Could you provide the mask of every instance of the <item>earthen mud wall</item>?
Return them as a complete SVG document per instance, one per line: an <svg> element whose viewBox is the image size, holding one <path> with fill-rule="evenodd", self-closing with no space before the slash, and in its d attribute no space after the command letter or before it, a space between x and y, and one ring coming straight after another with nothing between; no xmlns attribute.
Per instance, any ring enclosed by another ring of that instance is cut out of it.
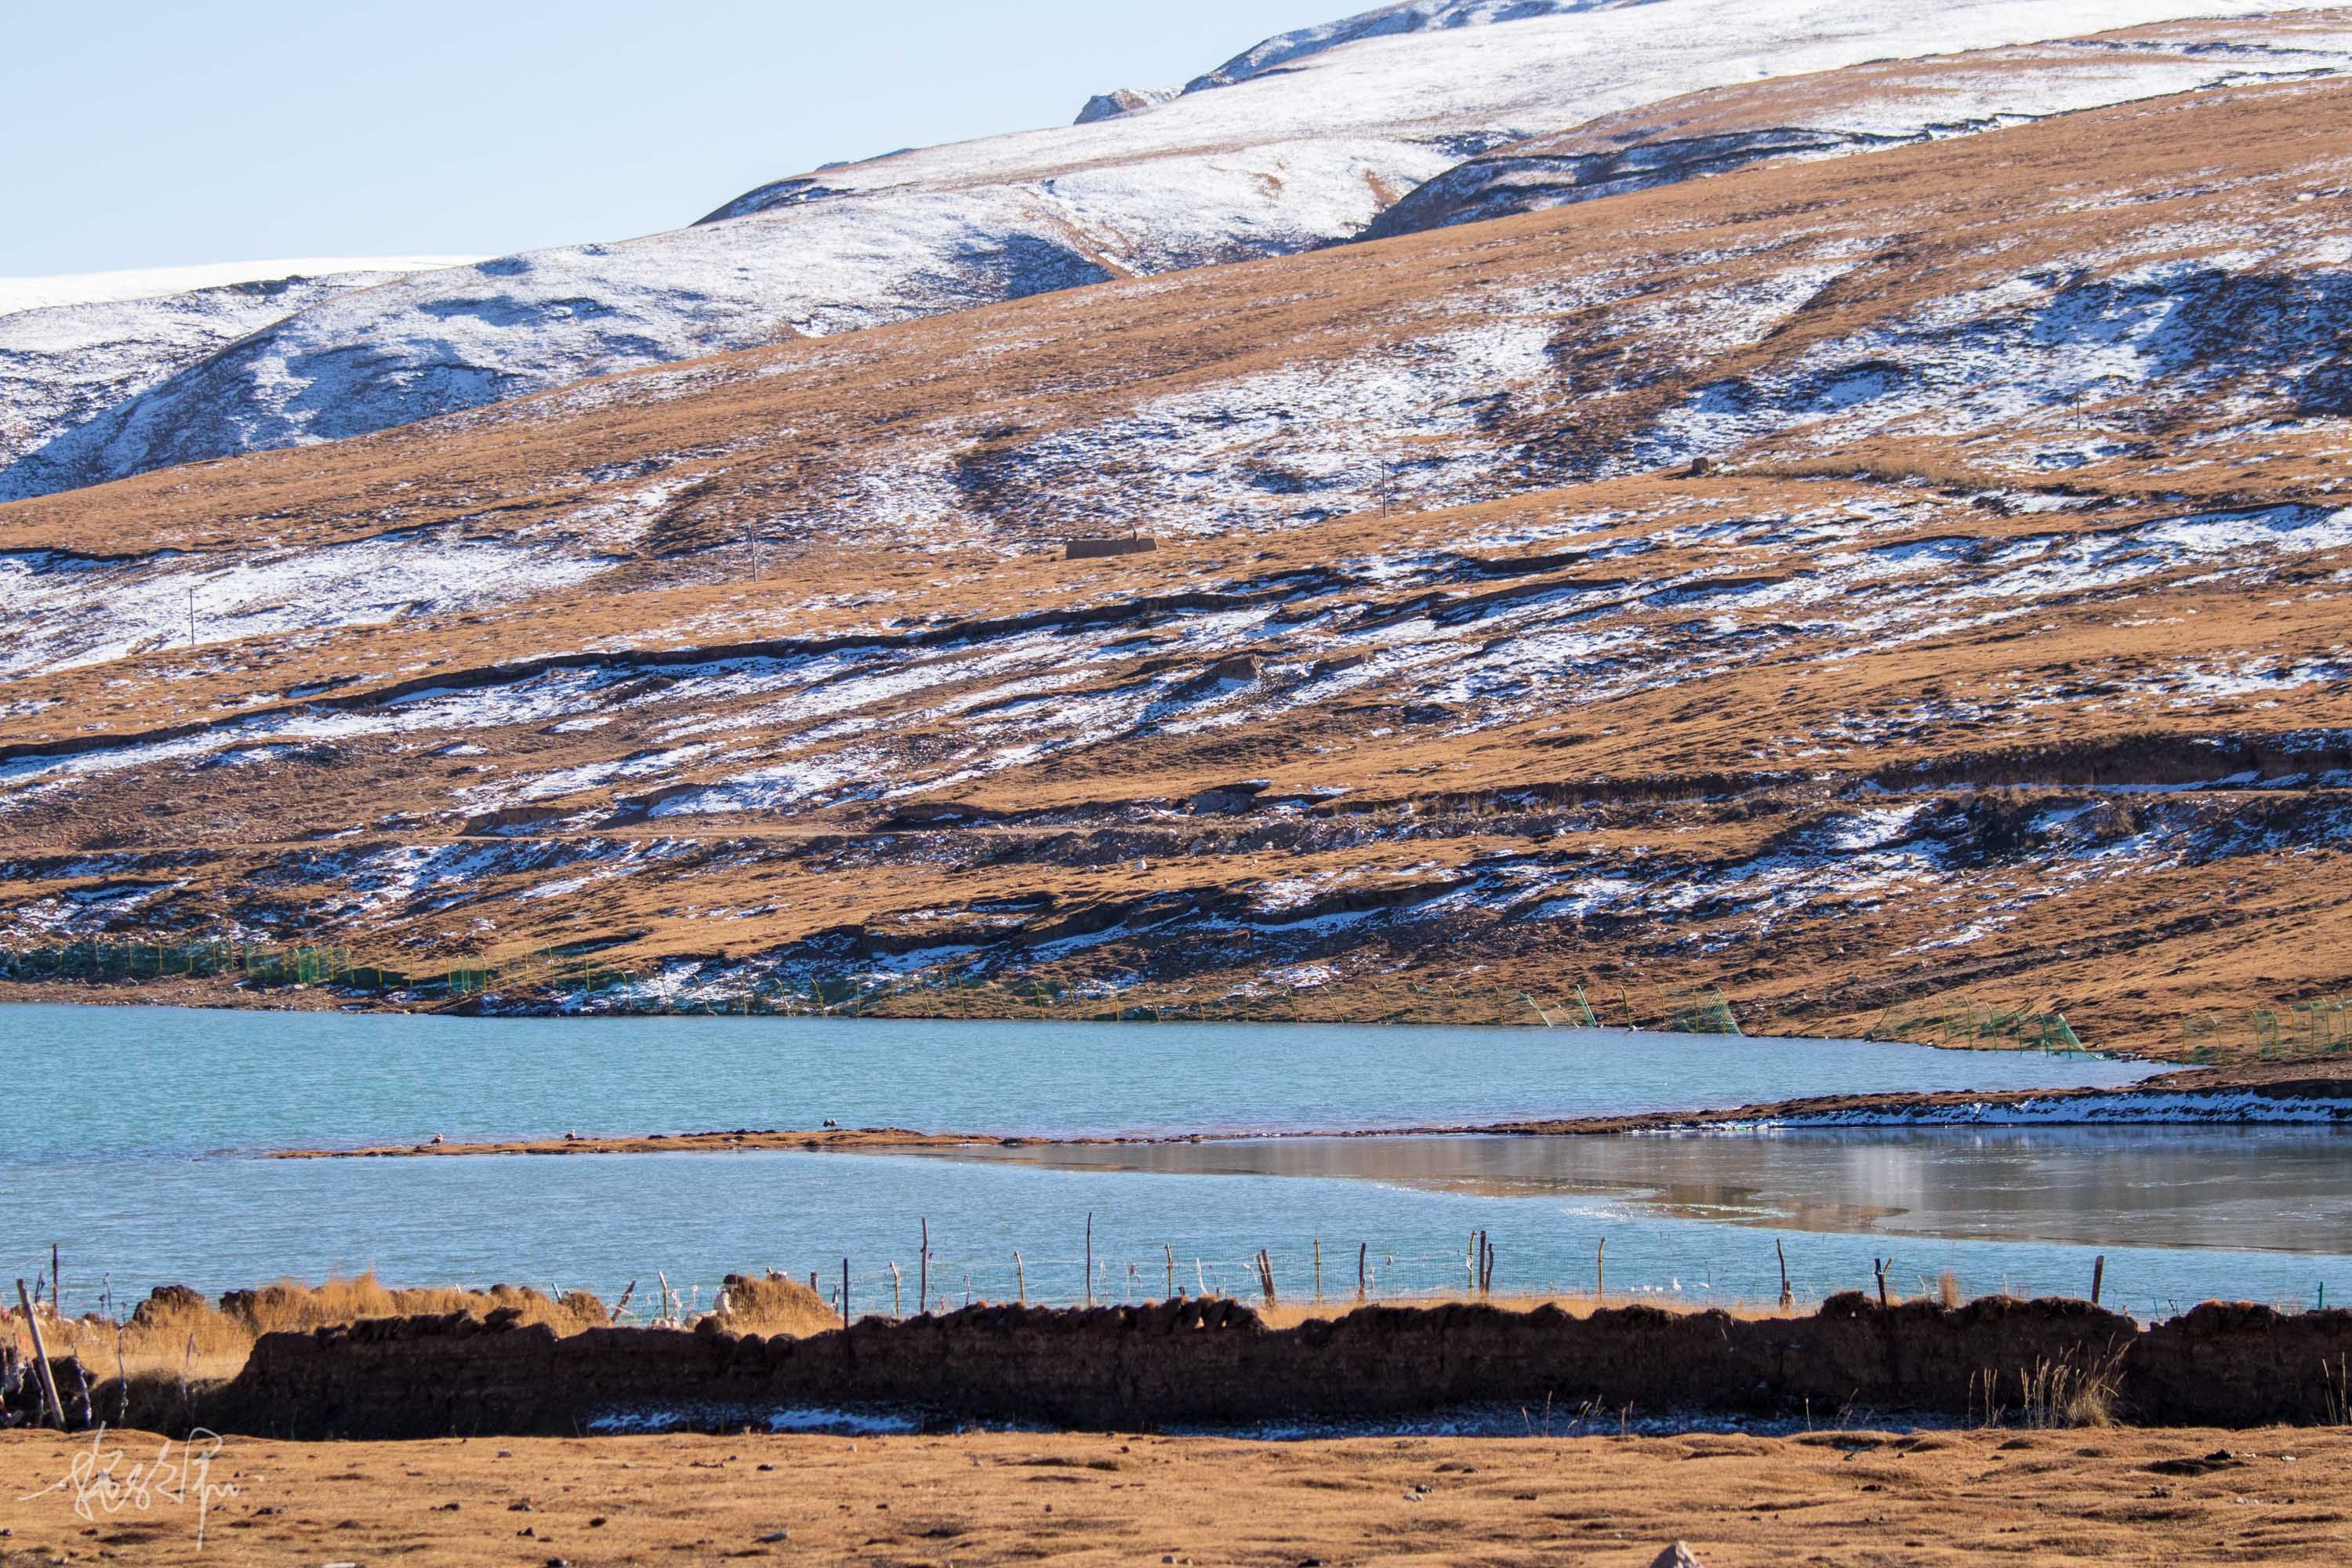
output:
<svg viewBox="0 0 2352 1568"><path fill-rule="evenodd" d="M1360 1308L1337 1319L1274 1331L1239 1303L1213 1300L1085 1310L992 1306L895 1322L875 1320L802 1339L644 1328L597 1329L573 1335L464 1317L391 1319L262 1339L242 1374L204 1404L213 1426L296 1437L575 1433L610 1420L730 1421L788 1407L898 1407L961 1417L1124 1429L1307 1418L1382 1418L1463 1405L1504 1403L1612 1421L1623 1410L1809 1414L1824 1423L1899 1412L2018 1418L2060 1371L2063 1389L2098 1384L2121 1420L2225 1426L2327 1420L2340 1409L2352 1311L2283 1314L2263 1307L2209 1305L2154 1330L2080 1301L1988 1299L1952 1310L1920 1301L1886 1308L1849 1293L1808 1317L1748 1321L1631 1306L1577 1319L1549 1308L1524 1314L1473 1305Z"/></svg>

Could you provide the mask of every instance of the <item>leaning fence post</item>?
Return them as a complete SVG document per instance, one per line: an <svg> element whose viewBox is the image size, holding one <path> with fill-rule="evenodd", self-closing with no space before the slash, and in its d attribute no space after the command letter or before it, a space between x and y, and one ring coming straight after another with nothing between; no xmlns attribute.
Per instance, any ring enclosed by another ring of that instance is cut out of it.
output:
<svg viewBox="0 0 2352 1568"><path fill-rule="evenodd" d="M1357 1300L1360 1305L1367 1300L1367 1275L1368 1242L1360 1242L1359 1270L1359 1279Z"/></svg>
<svg viewBox="0 0 2352 1568"><path fill-rule="evenodd" d="M921 1238L919 1267L919 1311L923 1310L923 1304L928 1297L928 1222L925 1216L920 1220L921 1229Z"/></svg>
<svg viewBox="0 0 2352 1568"><path fill-rule="evenodd" d="M1596 1273L1595 1303L1597 1308L1605 1301L1605 1252L1606 1239L1604 1236L1600 1240L1596 1251Z"/></svg>
<svg viewBox="0 0 2352 1568"><path fill-rule="evenodd" d="M1775 1245L1780 1266L1780 1310L1784 1313L1791 1310L1793 1306L1793 1294L1787 1268L1784 1246L1780 1239L1776 1238Z"/></svg>
<svg viewBox="0 0 2352 1568"><path fill-rule="evenodd" d="M1013 1254L1016 1268L1016 1282L1019 1303L1025 1306L1025 1274L1021 1253L1016 1249Z"/></svg>
<svg viewBox="0 0 2352 1568"><path fill-rule="evenodd" d="M903 1316L901 1302L901 1278L898 1267L893 1259L889 1265L893 1279L893 1310L892 1315L894 1319Z"/></svg>
<svg viewBox="0 0 2352 1568"><path fill-rule="evenodd" d="M1163 1300L1172 1300L1176 1292L1174 1279L1175 1264L1172 1252L1172 1245L1163 1243L1163 1247L1166 1254L1167 1272L1167 1281L1166 1293Z"/></svg>
<svg viewBox="0 0 2352 1568"><path fill-rule="evenodd" d="M66 1430L65 1414L56 1385L44 1339L24 1279L16 1279L17 1291L30 1333L40 1388L48 1412L54 1418L58 1430Z"/></svg>
<svg viewBox="0 0 2352 1568"><path fill-rule="evenodd" d="M2095 1258L2094 1276L2090 1304L2095 1306L2099 1304L2102 1293L2105 1264L2104 1255L2099 1255Z"/></svg>

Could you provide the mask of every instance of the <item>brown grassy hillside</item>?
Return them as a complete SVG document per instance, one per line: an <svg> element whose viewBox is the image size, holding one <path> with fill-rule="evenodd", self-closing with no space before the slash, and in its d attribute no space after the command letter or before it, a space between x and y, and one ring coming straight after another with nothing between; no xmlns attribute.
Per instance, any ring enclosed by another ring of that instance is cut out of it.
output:
<svg viewBox="0 0 2352 1568"><path fill-rule="evenodd" d="M1606 1021L1665 1022L1691 988L1719 986L1748 1027L2034 1038L2055 1012L2091 1042L2176 1055L2326 1047L2352 963L2343 850L2352 821L2351 474L2351 88L2314 82L2199 93L1826 163L1801 162L1308 256L1112 285L623 376L373 437L180 469L0 509L0 547L45 563L0 692L0 935L37 988L89 940L335 945L412 974L487 963L508 1001L572 1001L597 974L635 976L599 1003L819 1005L889 980L906 1010L1218 1010L1323 1016L1548 1016L1578 985ZM1137 530L1154 553L1065 562L1064 539Z"/></svg>

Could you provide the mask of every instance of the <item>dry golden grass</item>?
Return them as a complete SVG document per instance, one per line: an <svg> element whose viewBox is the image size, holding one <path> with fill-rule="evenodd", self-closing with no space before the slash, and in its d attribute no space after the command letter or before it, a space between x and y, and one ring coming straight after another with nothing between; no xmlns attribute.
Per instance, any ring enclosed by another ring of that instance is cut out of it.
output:
<svg viewBox="0 0 2352 1568"><path fill-rule="evenodd" d="M840 1326L840 1316L818 1291L797 1280L772 1272L762 1277L730 1275L724 1281L723 1307L713 1314L724 1327L734 1332L805 1336Z"/></svg>
<svg viewBox="0 0 2352 1568"><path fill-rule="evenodd" d="M611 1316L594 1295L576 1290L555 1300L531 1289L503 1285L479 1291L450 1288L388 1288L371 1271L312 1285L289 1279L226 1294L217 1305L184 1287L160 1287L120 1325L95 1315L62 1321L44 1308L40 1329L52 1356L76 1355L95 1378L156 1379L196 1384L228 1380L243 1367L257 1338L272 1331L304 1331L377 1318L463 1312L479 1318L499 1310L515 1310L523 1323L545 1323L566 1334L608 1323ZM21 1337L21 1311L0 1312L0 1330Z"/></svg>
<svg viewBox="0 0 2352 1568"><path fill-rule="evenodd" d="M1762 461L1741 466L1739 476L1786 479L1860 479L1881 484L1905 485L1916 484L1965 494L1998 489L2006 482L2005 477L1972 468L1944 456L1901 449L1858 450L1831 458L1803 460Z"/></svg>

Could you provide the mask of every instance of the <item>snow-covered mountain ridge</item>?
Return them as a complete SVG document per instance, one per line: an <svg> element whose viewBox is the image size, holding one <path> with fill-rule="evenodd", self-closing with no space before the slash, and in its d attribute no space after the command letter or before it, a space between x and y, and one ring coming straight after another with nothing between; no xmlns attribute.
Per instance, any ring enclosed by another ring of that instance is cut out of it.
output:
<svg viewBox="0 0 2352 1568"><path fill-rule="evenodd" d="M1484 26L1503 22L1625 8L1656 0L1404 0L1355 16L1274 36L1186 84L1188 93L1227 86L1287 68L1294 61L1348 43L1431 29Z"/></svg>
<svg viewBox="0 0 2352 1568"><path fill-rule="evenodd" d="M266 261L214 263L37 277L0 278L0 316L30 310L142 300L157 300L194 291L297 279L322 280L365 273L380 278L463 265L485 259L478 255L367 258L317 258Z"/></svg>
<svg viewBox="0 0 2352 1568"><path fill-rule="evenodd" d="M1914 59L1889 59L1805 78L1743 83L1606 114L1571 130L1480 153L1425 183L1378 216L1366 237L1378 237L1517 214L1720 173L1765 159L1838 157L2165 94L2263 81L2306 79L2352 71L2352 16L2329 12L2303 18L2164 24L2100 35Z"/></svg>
<svg viewBox="0 0 2352 1568"><path fill-rule="evenodd" d="M1654 0L1633 6L1480 3L1395 6L1261 46L1172 100L1067 127L919 150L779 181L736 198L699 226L639 239L531 252L319 301L218 350L46 443L0 473L0 500L46 494L174 463L349 437L637 366L845 331L1093 282L1294 252L1360 236L1401 196L1478 153L1685 94L1880 59L1975 49L2163 20L2186 9L2178 0L2084 0L2060 5L2010 0ZM2077 105L2144 89L2126 70L2065 100ZM2283 8L2223 0L2192 8L2239 17ZM1986 108L1995 121L2011 111L1995 92Z"/></svg>
<svg viewBox="0 0 2352 1568"><path fill-rule="evenodd" d="M236 342L307 307L463 258L402 258L225 265L37 279L0 279L0 470Z"/></svg>

